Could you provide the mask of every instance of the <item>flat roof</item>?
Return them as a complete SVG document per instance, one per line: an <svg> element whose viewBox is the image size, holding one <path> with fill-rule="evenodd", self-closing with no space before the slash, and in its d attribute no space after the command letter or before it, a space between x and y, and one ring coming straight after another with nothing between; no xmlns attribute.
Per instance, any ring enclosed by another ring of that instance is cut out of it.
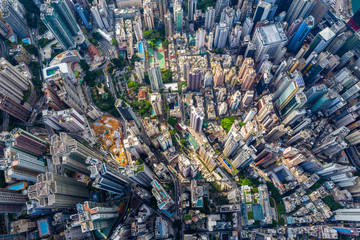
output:
<svg viewBox="0 0 360 240"><path fill-rule="evenodd" d="M335 36L335 33L328 27L324 29L318 34L326 41L329 41L331 39Z"/></svg>
<svg viewBox="0 0 360 240"><path fill-rule="evenodd" d="M262 40L265 44L269 44L286 41L287 40L284 34L283 36L280 35L284 32L279 31L279 28L274 24L266 26L260 27L259 26L259 30L260 36Z"/></svg>

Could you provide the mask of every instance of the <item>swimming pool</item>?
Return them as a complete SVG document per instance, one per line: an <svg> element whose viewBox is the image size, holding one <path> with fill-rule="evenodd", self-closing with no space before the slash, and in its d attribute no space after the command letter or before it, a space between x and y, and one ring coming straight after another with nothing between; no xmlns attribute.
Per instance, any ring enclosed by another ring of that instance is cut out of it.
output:
<svg viewBox="0 0 360 240"><path fill-rule="evenodd" d="M49 232L46 220L41 221L39 222L40 230L41 235L44 235L49 233Z"/></svg>
<svg viewBox="0 0 360 240"><path fill-rule="evenodd" d="M143 45L142 47L143 43L141 42L139 42L138 45L138 51L139 53L143 53Z"/></svg>

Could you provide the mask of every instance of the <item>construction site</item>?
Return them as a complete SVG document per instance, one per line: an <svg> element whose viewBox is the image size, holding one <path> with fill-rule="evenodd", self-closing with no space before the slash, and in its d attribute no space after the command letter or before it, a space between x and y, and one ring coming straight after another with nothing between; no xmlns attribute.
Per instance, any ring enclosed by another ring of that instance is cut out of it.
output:
<svg viewBox="0 0 360 240"><path fill-rule="evenodd" d="M103 149L111 154L112 158L121 166L125 166L128 165L128 161L126 155L123 142L122 126L119 120L111 116L107 115L104 115L91 125L95 135L101 144Z"/></svg>

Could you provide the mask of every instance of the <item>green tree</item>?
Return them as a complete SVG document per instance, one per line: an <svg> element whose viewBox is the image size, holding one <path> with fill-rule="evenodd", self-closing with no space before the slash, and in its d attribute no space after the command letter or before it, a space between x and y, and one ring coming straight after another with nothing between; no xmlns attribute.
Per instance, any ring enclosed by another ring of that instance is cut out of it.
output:
<svg viewBox="0 0 360 240"><path fill-rule="evenodd" d="M112 45L114 46L118 46L118 42L115 37L112 39Z"/></svg>
<svg viewBox="0 0 360 240"><path fill-rule="evenodd" d="M119 58L113 58L111 61L117 69L121 70L122 69L126 66L126 62L122 56L117 57Z"/></svg>
<svg viewBox="0 0 360 240"><path fill-rule="evenodd" d="M162 78L164 83L168 83L172 82L172 73L171 69L167 69L165 70L161 70Z"/></svg>
<svg viewBox="0 0 360 240"><path fill-rule="evenodd" d="M134 65L135 62L139 62L140 61L140 57L138 55L134 54L131 59L131 61Z"/></svg>
<svg viewBox="0 0 360 240"><path fill-rule="evenodd" d="M186 143L186 140L184 139L180 139L180 144L184 147Z"/></svg>
<svg viewBox="0 0 360 240"><path fill-rule="evenodd" d="M80 66L83 70L85 72L89 71L90 67L88 63L83 59L81 60L80 61Z"/></svg>
<svg viewBox="0 0 360 240"><path fill-rule="evenodd" d="M133 81L129 81L128 86L128 87L134 91L134 92L138 92L139 88L139 84Z"/></svg>
<svg viewBox="0 0 360 240"><path fill-rule="evenodd" d="M163 47L167 48L169 44L169 43L168 39L165 39L162 43Z"/></svg>
<svg viewBox="0 0 360 240"><path fill-rule="evenodd" d="M235 120L235 118L233 117L228 117L221 120L221 124L222 128L226 131L227 134L229 132L231 127Z"/></svg>
<svg viewBox="0 0 360 240"><path fill-rule="evenodd" d="M96 40L101 40L102 39L102 35L101 34L97 32L93 32L92 35L92 37Z"/></svg>
<svg viewBox="0 0 360 240"><path fill-rule="evenodd" d="M174 127L175 126L177 122L177 118L173 117L169 117L171 118L168 118L168 123L172 126Z"/></svg>

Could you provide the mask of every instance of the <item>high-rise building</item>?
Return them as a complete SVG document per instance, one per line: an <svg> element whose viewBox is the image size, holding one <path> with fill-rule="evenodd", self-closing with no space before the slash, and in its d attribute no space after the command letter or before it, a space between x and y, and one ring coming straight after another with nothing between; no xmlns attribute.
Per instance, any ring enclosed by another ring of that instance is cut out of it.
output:
<svg viewBox="0 0 360 240"><path fill-rule="evenodd" d="M93 186L100 189L121 195L122 196L126 194L129 189L129 184L128 179L121 174L116 168L112 167L106 163L101 162L95 158L89 157L86 162L91 165L89 167L91 173L90 177L94 179Z"/></svg>
<svg viewBox="0 0 360 240"><path fill-rule="evenodd" d="M216 15L217 16L221 13L223 9L229 6L230 1L228 0L220 0L216 1L215 11Z"/></svg>
<svg viewBox="0 0 360 240"><path fill-rule="evenodd" d="M315 4L314 0L293 0L286 15L286 22L287 20L288 24L292 24L296 19L303 18L303 19L308 16L308 15L314 6Z"/></svg>
<svg viewBox="0 0 360 240"><path fill-rule="evenodd" d="M4 157L1 168L5 171L6 178L15 179L19 181L25 181L36 182L37 175L45 172L45 163L46 159L39 159L43 156L30 154L25 151L10 146L4 149Z"/></svg>
<svg viewBox="0 0 360 240"><path fill-rule="evenodd" d="M9 190L1 187L0 192L0 213L18 213L22 211L22 207L25 205L26 201L26 196L21 193L17 191Z"/></svg>
<svg viewBox="0 0 360 240"><path fill-rule="evenodd" d="M298 50L303 43L306 37L310 31L314 26L314 19L311 15L305 19L301 24L293 37L289 43L289 51L294 52L298 51Z"/></svg>
<svg viewBox="0 0 360 240"><path fill-rule="evenodd" d="M310 13L314 18L315 22L314 22L315 24L313 25L316 25L321 22L323 18L327 13L331 6L331 1L327 0L316 0L315 3L315 4Z"/></svg>
<svg viewBox="0 0 360 240"><path fill-rule="evenodd" d="M76 40L75 37L79 37L81 35L80 30L74 16L65 0L50 0L41 6L41 19L45 25L52 33L58 41L61 46L64 50L71 48L75 48L76 44Z"/></svg>
<svg viewBox="0 0 360 240"><path fill-rule="evenodd" d="M86 162L87 157L92 157L98 159L102 159L101 155L83 144L72 138L64 132L61 132L60 135L53 135L51 138L51 142L50 153L52 156L52 163L56 166L61 165L72 170L78 171L82 173L89 174L88 166Z"/></svg>
<svg viewBox="0 0 360 240"><path fill-rule="evenodd" d="M69 216L72 221L72 227L80 226L83 233L110 227L114 224L115 220L119 215L119 208L115 206L112 206L108 203L102 203L86 201L85 200L84 204L79 203L75 205L78 212L79 213Z"/></svg>
<svg viewBox="0 0 360 240"><path fill-rule="evenodd" d="M75 132L84 131L87 126L87 119L82 116L74 109L71 108L69 109L59 111L45 110L42 111L43 119L44 123L56 130L60 130L64 129L71 132Z"/></svg>
<svg viewBox="0 0 360 240"><path fill-rule="evenodd" d="M61 72L60 69L56 69L54 74L46 78L45 80L48 86L44 85L43 89L48 93L47 100L52 102L52 107L63 109L60 102L53 95L54 91L56 94L60 100L60 101L64 103L70 107L75 109L79 113L83 113L85 110L85 106L80 95L82 92L77 90L73 83L71 81L68 75Z"/></svg>
<svg viewBox="0 0 360 240"><path fill-rule="evenodd" d="M154 29L155 25L154 24L154 17L153 12L151 8L145 8L144 11L145 27L148 29Z"/></svg>
<svg viewBox="0 0 360 240"><path fill-rule="evenodd" d="M244 168L246 167L255 160L256 156L254 152L254 149L251 148L246 145L239 151L239 152L235 158L232 162L232 165L236 168Z"/></svg>
<svg viewBox="0 0 360 240"><path fill-rule="evenodd" d="M193 68L188 72L187 83L188 89L192 91L199 90L200 90L202 85L203 73L197 68Z"/></svg>
<svg viewBox="0 0 360 240"><path fill-rule="evenodd" d="M257 113L257 109L255 108L251 108L253 109L249 109L251 110L249 111L244 119L244 123L246 124L247 122L252 121L254 117Z"/></svg>
<svg viewBox="0 0 360 240"><path fill-rule="evenodd" d="M220 86L224 84L225 77L224 76L223 69L221 67L217 67L215 70L214 81L214 86L217 87L215 86Z"/></svg>
<svg viewBox="0 0 360 240"><path fill-rule="evenodd" d="M334 221L346 221L356 222L360 221L360 209L353 208L351 209L341 209L334 211L335 215L334 217Z"/></svg>
<svg viewBox="0 0 360 240"><path fill-rule="evenodd" d="M67 107L61 100L58 96L55 89L48 84L47 83L43 83L42 92L44 93L45 97L45 101L47 105L56 111L58 111L66 109Z"/></svg>
<svg viewBox="0 0 360 240"><path fill-rule="evenodd" d="M133 28L135 33L136 40L139 41L143 40L144 36L143 37L142 25L140 21L138 20L134 20L133 24Z"/></svg>
<svg viewBox="0 0 360 240"><path fill-rule="evenodd" d="M221 13L220 22L225 22L229 28L231 28L234 22L235 14L235 13L234 9L228 6L229 7L224 8Z"/></svg>
<svg viewBox="0 0 360 240"><path fill-rule="evenodd" d="M213 75L211 71L207 71L204 77L204 85L205 89L207 87L211 87L213 83Z"/></svg>
<svg viewBox="0 0 360 240"><path fill-rule="evenodd" d="M145 164L139 164L141 165L131 166L127 166L123 169L120 170L122 174L123 174L132 181L142 186L146 187L150 187L151 185L152 180L154 180L154 174L149 167Z"/></svg>
<svg viewBox="0 0 360 240"><path fill-rule="evenodd" d="M33 135L26 131L19 128L16 128L11 131L10 136L6 141L7 146L9 146L17 150L23 151L30 154L37 156L41 156L48 149L47 142Z"/></svg>
<svg viewBox="0 0 360 240"><path fill-rule="evenodd" d="M227 157L232 157L233 154L237 152L240 148L244 146L245 142L242 140L242 136L236 131L233 131L229 132L227 139L224 145L224 147L223 154ZM233 123L236 124L240 124L237 122Z"/></svg>
<svg viewBox="0 0 360 240"><path fill-rule="evenodd" d="M5 0L1 2L1 10L2 16L1 16L11 27L13 31L17 34L19 38L27 38L28 34L26 24L23 18L19 12L14 9L13 4L15 3L11 3L7 0Z"/></svg>
<svg viewBox="0 0 360 240"><path fill-rule="evenodd" d="M280 24L274 24L270 25L256 28L255 33L253 37L253 40L256 46L255 59L256 62L260 62L260 61L266 53L270 56L270 59L274 58L277 52L278 53L284 47L287 42L287 38Z"/></svg>
<svg viewBox="0 0 360 240"><path fill-rule="evenodd" d="M183 29L183 10L181 6L182 5L176 4L176 6L174 8L174 17L175 27L177 32L181 32Z"/></svg>
<svg viewBox="0 0 360 240"><path fill-rule="evenodd" d="M196 41L195 48L198 50L204 47L205 45L206 30L205 30L201 28L199 28L196 32Z"/></svg>
<svg viewBox="0 0 360 240"><path fill-rule="evenodd" d="M191 108L190 121L190 125L196 132L200 132L202 131L202 127L204 119L204 112L199 108L195 108L193 105Z"/></svg>
<svg viewBox="0 0 360 240"><path fill-rule="evenodd" d="M151 89L154 91L158 91L162 88L163 88L162 74L161 73L160 64L158 63L151 63L149 70L148 68L148 73L150 81Z"/></svg>
<svg viewBox="0 0 360 240"><path fill-rule="evenodd" d="M236 91L234 95L231 98L229 103L230 111L236 111L238 108L240 104L241 100L241 93L240 91Z"/></svg>
<svg viewBox="0 0 360 240"><path fill-rule="evenodd" d="M128 122L133 121L135 122L138 128L140 128L141 125L139 119L138 119L130 105L128 104L124 101L120 99L117 99L116 103L115 101L115 106L117 109L120 115L123 119L123 120Z"/></svg>
<svg viewBox="0 0 360 240"><path fill-rule="evenodd" d="M163 106L162 105L161 94L157 93L153 93L152 95L151 93L151 99L150 97L152 107L154 112L154 115L159 116L163 115L162 114L162 110Z"/></svg>
<svg viewBox="0 0 360 240"><path fill-rule="evenodd" d="M354 31L356 31L360 30L360 9L358 9L355 13L350 19L347 23Z"/></svg>
<svg viewBox="0 0 360 240"><path fill-rule="evenodd" d="M196 12L197 6L197 0L188 0L188 20L191 22L195 21L194 20L195 10Z"/></svg>
<svg viewBox="0 0 360 240"><path fill-rule="evenodd" d="M37 182L33 185L29 186L28 191L28 196L30 200L34 200L38 202L40 207L63 208L74 208L77 203L83 202L89 198L89 193L85 183L78 181L74 179L58 175L50 172L46 172L41 174L37 176Z"/></svg>
<svg viewBox="0 0 360 240"><path fill-rule="evenodd" d="M249 106L252 101L253 101L254 95L254 91L250 90L246 91L244 96L242 100L242 105L245 107Z"/></svg>
<svg viewBox="0 0 360 240"><path fill-rule="evenodd" d="M165 15L168 11L168 1L166 0L158 0L156 1L157 5L159 11L160 19L164 21L165 17Z"/></svg>
<svg viewBox="0 0 360 240"><path fill-rule="evenodd" d="M334 38L337 35L328 27L318 33L311 42L309 46L309 49L304 56L304 58L308 58L312 52L314 52L318 54L324 50L330 43Z"/></svg>
<svg viewBox="0 0 360 240"><path fill-rule="evenodd" d="M170 13L168 13L164 16L165 32L166 36L168 37L172 37L173 33L173 29L172 16Z"/></svg>
<svg viewBox="0 0 360 240"><path fill-rule="evenodd" d="M240 47L241 39L242 28L240 23L238 22L234 28L233 28L229 37L229 44L231 48L236 48Z"/></svg>
<svg viewBox="0 0 360 240"><path fill-rule="evenodd" d="M221 49L225 47L228 38L229 30L229 26L224 22L222 22L216 25L215 35L214 46L214 47L218 49Z"/></svg>
<svg viewBox="0 0 360 240"><path fill-rule="evenodd" d="M2 57L0 60L0 109L6 112L12 116L17 118L23 121L27 120L31 113L31 109L36 100L36 95L33 89L32 83L26 78L13 66L9 62ZM29 96L24 104L24 94L26 91L30 91Z"/></svg>
<svg viewBox="0 0 360 240"><path fill-rule="evenodd" d="M89 14L84 13L87 11L86 7L82 6L78 3L77 2L74 6L74 7L76 11L80 17L85 27L89 30L93 29L92 28L92 24L89 18Z"/></svg>
<svg viewBox="0 0 360 240"><path fill-rule="evenodd" d="M98 28L102 29L106 28L105 27L101 19L101 17L97 7L97 4L93 3L91 8L91 12L94 20Z"/></svg>
<svg viewBox="0 0 360 240"><path fill-rule="evenodd" d="M257 6L256 10L253 17L253 22L255 26L257 22L260 21L267 19L268 16L270 12L271 6L271 4L265 1L264 2L260 2Z"/></svg>
<svg viewBox="0 0 360 240"><path fill-rule="evenodd" d="M214 27L215 21L215 9L212 7L207 7L206 11L205 12L205 24L204 26L207 31L209 31Z"/></svg>
<svg viewBox="0 0 360 240"><path fill-rule="evenodd" d="M337 55L341 57L348 52L348 51L357 49L360 45L360 30L356 32L344 42L344 44L335 52L336 54Z"/></svg>
<svg viewBox="0 0 360 240"><path fill-rule="evenodd" d="M280 111L287 106L288 103L294 98L295 98L296 93L298 93L302 92L305 86L305 84L301 75L294 75L293 79L290 83L284 82L282 86L275 92L274 96L276 95L273 100L275 104L279 109Z"/></svg>

